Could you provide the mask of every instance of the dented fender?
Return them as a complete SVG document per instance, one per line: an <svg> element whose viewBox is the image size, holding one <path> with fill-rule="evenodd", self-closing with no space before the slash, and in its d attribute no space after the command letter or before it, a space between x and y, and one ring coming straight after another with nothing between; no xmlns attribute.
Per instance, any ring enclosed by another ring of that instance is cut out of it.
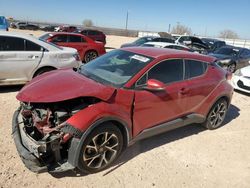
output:
<svg viewBox="0 0 250 188"><path fill-rule="evenodd" d="M132 128L132 124L130 116L130 111L127 111L121 110L121 106L115 105L117 104L110 105L109 103L103 102L99 102L99 103L88 106L88 107L81 110L74 115L66 121L67 123L76 128L82 131L86 131L89 127L97 122L102 123L108 121L116 121L122 124L126 129L131 130Z"/></svg>

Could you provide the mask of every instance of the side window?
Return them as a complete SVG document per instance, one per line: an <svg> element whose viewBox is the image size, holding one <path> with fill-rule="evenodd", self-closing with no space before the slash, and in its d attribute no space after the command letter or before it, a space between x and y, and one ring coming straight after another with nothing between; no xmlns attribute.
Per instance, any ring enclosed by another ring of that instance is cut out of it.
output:
<svg viewBox="0 0 250 188"><path fill-rule="evenodd" d="M42 49L42 47L41 46L30 41L26 40L26 43L25 48L26 46L25 50L28 51L41 51Z"/></svg>
<svg viewBox="0 0 250 188"><path fill-rule="evenodd" d="M87 30L83 30L81 33L84 35L87 35L88 33L88 31Z"/></svg>
<svg viewBox="0 0 250 188"><path fill-rule="evenodd" d="M24 51L25 47L24 49L24 45L25 43L24 42L25 40L21 38L13 37L1 37L1 41L0 48L1 51Z"/></svg>
<svg viewBox="0 0 250 188"><path fill-rule="evenodd" d="M96 35L98 34L94 31L91 31L91 29L88 33L88 35Z"/></svg>
<svg viewBox="0 0 250 188"><path fill-rule="evenodd" d="M197 77L205 73L207 69L208 64L206 63L194 60L185 60L185 79L189 79L195 77Z"/></svg>
<svg viewBox="0 0 250 188"><path fill-rule="evenodd" d="M146 84L147 80L147 74L144 75L144 76L139 79L136 83L136 86L142 86Z"/></svg>
<svg viewBox="0 0 250 188"><path fill-rule="evenodd" d="M82 38L83 37L72 35L69 36L69 41L67 42L82 42Z"/></svg>
<svg viewBox="0 0 250 188"><path fill-rule="evenodd" d="M183 43L185 41L191 41L190 37L186 36L184 36L180 38L179 41L181 43Z"/></svg>
<svg viewBox="0 0 250 188"><path fill-rule="evenodd" d="M151 69L148 73L148 79L155 79L160 81L166 84L183 80L184 76L183 69L183 60L179 59L174 59L176 60L167 60L160 63Z"/></svg>
<svg viewBox="0 0 250 188"><path fill-rule="evenodd" d="M56 35L56 36L52 38L52 42L67 42L67 35Z"/></svg>
<svg viewBox="0 0 250 188"><path fill-rule="evenodd" d="M241 52L240 56L243 57L249 57L250 55L250 51L245 49Z"/></svg>

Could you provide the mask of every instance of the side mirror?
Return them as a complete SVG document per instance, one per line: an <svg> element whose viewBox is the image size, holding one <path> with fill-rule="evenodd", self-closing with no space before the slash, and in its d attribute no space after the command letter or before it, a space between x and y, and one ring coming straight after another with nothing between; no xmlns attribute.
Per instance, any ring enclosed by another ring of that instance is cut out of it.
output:
<svg viewBox="0 0 250 188"><path fill-rule="evenodd" d="M165 84L157 80L153 79L150 79L148 80L146 85L143 89L150 91L164 91Z"/></svg>

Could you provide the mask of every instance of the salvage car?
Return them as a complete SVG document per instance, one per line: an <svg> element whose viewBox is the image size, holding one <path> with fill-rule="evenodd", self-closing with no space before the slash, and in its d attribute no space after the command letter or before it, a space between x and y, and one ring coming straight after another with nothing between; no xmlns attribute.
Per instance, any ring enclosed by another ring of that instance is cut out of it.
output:
<svg viewBox="0 0 250 188"><path fill-rule="evenodd" d="M166 48L180 50L188 51L192 52L194 51L186 46L172 43L162 42L148 42L144 44L143 43L142 47L153 47L162 48Z"/></svg>
<svg viewBox="0 0 250 188"><path fill-rule="evenodd" d="M234 89L242 91L246 93L250 93L250 64L249 66L239 69L234 73L232 78L232 82Z"/></svg>
<svg viewBox="0 0 250 188"><path fill-rule="evenodd" d="M24 84L29 81L36 76L44 73L49 71L61 68L76 68L80 66L81 62L78 54L76 50L72 48L64 48L56 46L57 45L47 43L32 36L18 33L6 32L0 32L0 62L1 66L0 71L0 85L9 85Z"/></svg>
<svg viewBox="0 0 250 188"><path fill-rule="evenodd" d="M41 40L45 40L45 41L54 43L60 46L75 48L78 52L82 61L86 63L96 58L101 55L102 55L106 53L104 45L102 42L93 41L92 39L81 34L73 33L55 32L57 33L47 33L40 37Z"/></svg>
<svg viewBox="0 0 250 188"><path fill-rule="evenodd" d="M229 81L231 74L223 69L214 62L216 58L178 50L155 48L136 47L114 50L82 66L77 70L70 69L51 72L35 78L18 93L17 98L20 102L20 106L14 114L13 119L13 136L18 152L27 168L35 172L41 172L45 171L58 172L77 168L87 173L94 173L109 167L113 163L126 147L139 140L177 128L194 123L199 123L212 130L221 126L226 115L233 93L233 89Z"/></svg>
<svg viewBox="0 0 250 188"><path fill-rule="evenodd" d="M205 38L200 39L207 45L209 49L208 50L209 53L215 52L214 51L219 49L220 48L224 46L226 46L226 42L224 41L222 41L217 39Z"/></svg>
<svg viewBox="0 0 250 188"><path fill-rule="evenodd" d="M209 50L209 48L207 44L203 42L200 38L192 36L188 36L184 35L185 36L180 36L180 37L176 39L175 43L178 44L185 45L195 51L203 54L207 54Z"/></svg>
<svg viewBox="0 0 250 188"><path fill-rule="evenodd" d="M210 55L217 58L220 65L221 66L229 71L233 73L234 72L238 69L242 68L249 65L250 57L250 51L249 49L231 46L225 46L209 54Z"/></svg>
<svg viewBox="0 0 250 188"><path fill-rule="evenodd" d="M174 43L174 40L171 38L158 37L154 36L144 36L146 37L142 37L131 43L128 43L121 45L121 48L130 47L140 46L148 42L163 42Z"/></svg>

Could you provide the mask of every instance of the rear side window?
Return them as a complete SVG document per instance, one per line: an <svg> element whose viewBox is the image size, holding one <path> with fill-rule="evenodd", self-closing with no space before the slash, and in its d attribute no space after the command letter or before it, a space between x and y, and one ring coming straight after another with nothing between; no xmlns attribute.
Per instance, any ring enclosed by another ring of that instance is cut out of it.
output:
<svg viewBox="0 0 250 188"><path fill-rule="evenodd" d="M30 41L26 40L26 46L25 44L26 48L25 50L28 51L41 51L42 49L42 47L41 46Z"/></svg>
<svg viewBox="0 0 250 188"><path fill-rule="evenodd" d="M183 60L179 59L175 59L173 60L167 60L160 63L151 69L148 73L148 79L155 79L160 81L166 84L179 81L182 81L184 77L183 68Z"/></svg>
<svg viewBox="0 0 250 188"><path fill-rule="evenodd" d="M24 51L25 49L24 43L24 39L19 38L15 37L0 37L0 51Z"/></svg>
<svg viewBox="0 0 250 188"><path fill-rule="evenodd" d="M91 31L91 29L88 33L88 35L98 35L101 34L97 31Z"/></svg>
<svg viewBox="0 0 250 188"><path fill-rule="evenodd" d="M52 38L52 42L67 42L67 35L58 35Z"/></svg>
<svg viewBox="0 0 250 188"><path fill-rule="evenodd" d="M67 42L82 42L82 38L83 37L72 35L69 36L69 41Z"/></svg>
<svg viewBox="0 0 250 188"><path fill-rule="evenodd" d="M206 63L194 60L185 60L185 79L188 79L200 76L204 74L206 72L208 64Z"/></svg>

